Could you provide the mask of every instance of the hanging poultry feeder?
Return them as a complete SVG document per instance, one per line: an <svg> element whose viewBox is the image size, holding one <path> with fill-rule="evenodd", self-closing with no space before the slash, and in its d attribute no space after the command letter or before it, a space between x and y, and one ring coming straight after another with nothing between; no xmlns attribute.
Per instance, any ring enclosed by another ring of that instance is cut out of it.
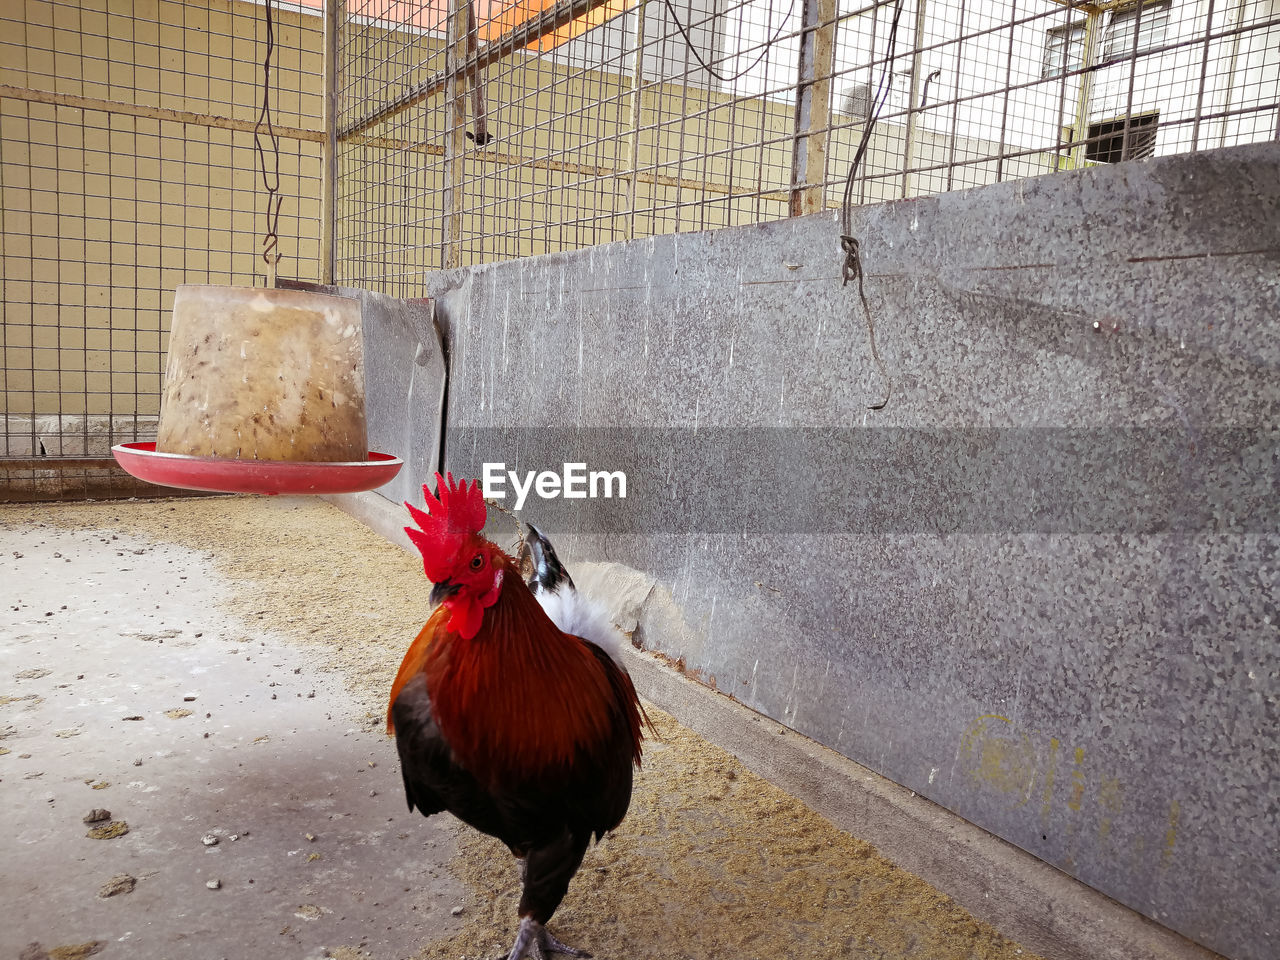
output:
<svg viewBox="0 0 1280 960"><path fill-rule="evenodd" d="M328 494L371 490L395 477L403 461L389 455L367 452L360 304L354 299L296 290L186 285L177 287L156 443L124 443L112 448L117 461L134 476L156 484L219 492Z"/></svg>
<svg viewBox="0 0 1280 960"><path fill-rule="evenodd" d="M334 494L371 490L393 479L403 463L397 457L367 451L360 302L350 298L276 287L278 224L281 207L278 140L270 118L271 59L274 48L273 0L264 2L266 36L262 106L255 129L255 144L267 200L262 258L266 266L266 288L187 285L177 287L156 443L119 443L111 451L125 471L149 483L213 492L277 494ZM268 152L260 134L266 131L275 169L268 169Z"/></svg>

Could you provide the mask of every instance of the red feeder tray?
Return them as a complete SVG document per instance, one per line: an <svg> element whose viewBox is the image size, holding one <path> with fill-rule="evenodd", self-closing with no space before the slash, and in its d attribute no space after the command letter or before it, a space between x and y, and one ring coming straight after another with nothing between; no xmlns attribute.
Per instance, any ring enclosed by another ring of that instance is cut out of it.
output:
<svg viewBox="0 0 1280 960"><path fill-rule="evenodd" d="M402 459L386 454L370 452L368 461L344 462L310 462L227 459L156 452L154 441L117 444L111 450L118 463L134 477L153 484L211 492L261 494L265 495L294 494L318 495L361 492L377 488L395 477L403 464Z"/></svg>

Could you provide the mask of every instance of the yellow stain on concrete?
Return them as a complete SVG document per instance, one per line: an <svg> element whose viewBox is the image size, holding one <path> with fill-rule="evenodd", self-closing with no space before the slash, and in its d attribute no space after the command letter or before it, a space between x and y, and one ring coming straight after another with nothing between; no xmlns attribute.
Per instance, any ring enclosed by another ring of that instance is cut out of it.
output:
<svg viewBox="0 0 1280 960"><path fill-rule="evenodd" d="M1109 836L1114 818L1121 811L1123 803L1123 787L1117 778L1103 777L1100 782L1098 789L1098 802L1103 811L1099 826L1099 840L1106 840Z"/></svg>
<svg viewBox="0 0 1280 960"><path fill-rule="evenodd" d="M1085 754L1083 748L1076 747L1074 755L1074 766L1071 774L1072 782L1072 794L1067 806L1074 812L1079 812L1082 808L1085 789L1085 777L1081 768Z"/></svg>
<svg viewBox="0 0 1280 960"><path fill-rule="evenodd" d="M1015 806L1024 806L1039 787L1041 825L1046 834L1051 824L1055 795L1059 789L1062 742L1057 738L1049 738L1047 751L1037 757L1030 737L1001 715L989 714L977 718L961 734L959 758L970 781L1005 794L1021 794ZM1074 747L1066 805L1073 815L1056 824L1065 847L1059 866L1071 872L1075 867L1079 844L1088 844L1087 836L1094 835L1096 843L1109 843L1116 820L1124 811L1127 788L1118 777L1089 772L1085 767L1086 749ZM1172 862L1180 829L1181 811L1179 802L1172 799L1160 848L1159 869L1167 868ZM1146 825L1146 832L1133 837L1129 849L1134 867L1153 868L1149 859L1156 850L1159 823Z"/></svg>
<svg viewBox="0 0 1280 960"><path fill-rule="evenodd" d="M1163 848L1161 856L1161 867L1165 868L1171 863L1176 843L1180 816L1180 804L1176 799L1171 801L1168 822L1168 827L1165 834Z"/></svg>
<svg viewBox="0 0 1280 960"><path fill-rule="evenodd" d="M997 715L986 715L979 718L963 733L961 740L961 756L971 780L994 788L1002 793L1024 795L1019 805L1028 801L1038 767L1029 737L1015 729L1007 718Z"/></svg>
<svg viewBox="0 0 1280 960"><path fill-rule="evenodd" d="M1041 817L1043 825L1047 828L1051 816L1053 791L1055 782L1060 742L1057 738L1050 738L1049 752L1046 770L1042 801Z"/></svg>

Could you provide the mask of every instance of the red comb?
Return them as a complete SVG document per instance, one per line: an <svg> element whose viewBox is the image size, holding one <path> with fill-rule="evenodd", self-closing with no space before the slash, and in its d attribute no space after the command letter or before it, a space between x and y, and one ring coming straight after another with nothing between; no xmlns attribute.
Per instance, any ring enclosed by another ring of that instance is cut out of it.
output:
<svg viewBox="0 0 1280 960"><path fill-rule="evenodd" d="M486 506L477 481L456 483L450 472L443 477L436 473L436 486L440 496L433 495L427 485L422 486L427 512L405 502L411 517L420 529L405 527L405 531L423 556L425 574L432 582L445 581L453 568L456 554L468 535L479 532L485 524Z"/></svg>

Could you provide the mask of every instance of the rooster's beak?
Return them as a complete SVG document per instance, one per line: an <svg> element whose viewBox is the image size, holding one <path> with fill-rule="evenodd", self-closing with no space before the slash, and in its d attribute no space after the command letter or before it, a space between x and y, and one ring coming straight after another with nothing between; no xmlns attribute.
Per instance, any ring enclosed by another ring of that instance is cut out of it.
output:
<svg viewBox="0 0 1280 960"><path fill-rule="evenodd" d="M429 601L432 606L436 606L444 600L456 594L460 590L460 585L454 583L450 580L445 580L434 584L430 594Z"/></svg>

